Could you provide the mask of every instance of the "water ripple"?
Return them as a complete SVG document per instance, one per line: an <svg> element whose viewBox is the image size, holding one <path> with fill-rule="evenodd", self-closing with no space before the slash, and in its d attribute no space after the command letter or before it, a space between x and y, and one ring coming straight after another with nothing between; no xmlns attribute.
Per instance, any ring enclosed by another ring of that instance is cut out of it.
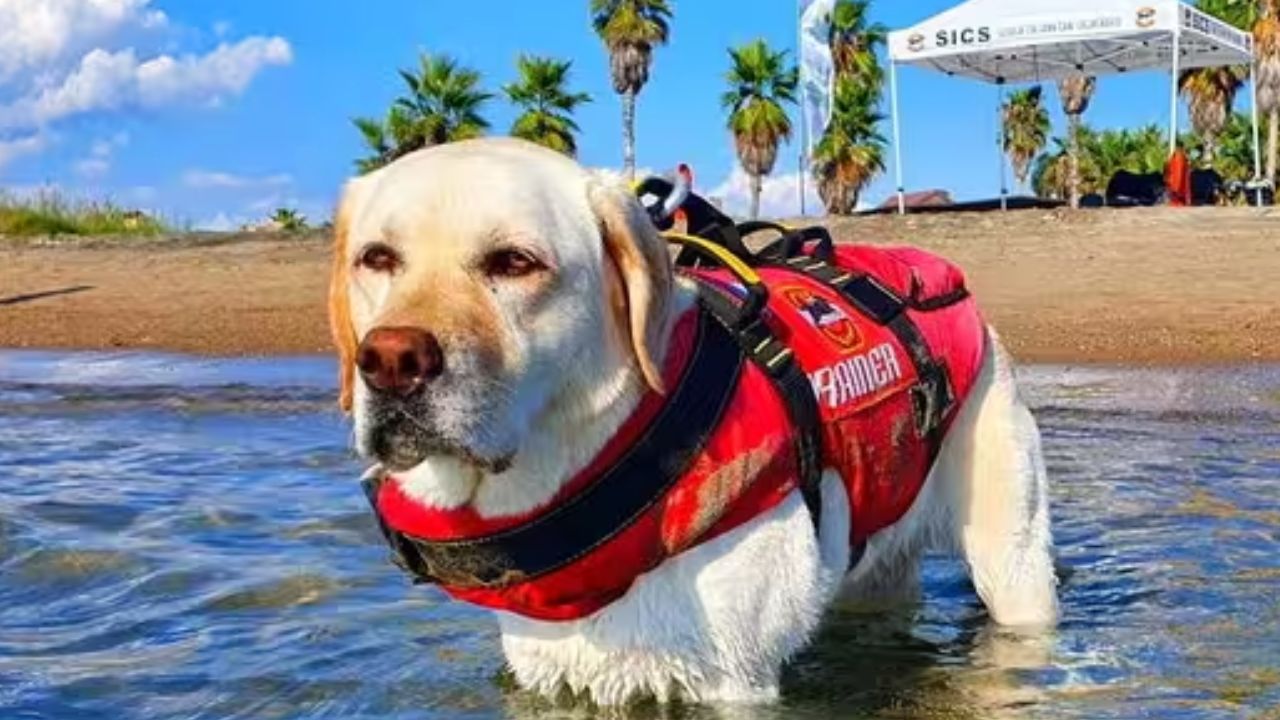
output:
<svg viewBox="0 0 1280 720"><path fill-rule="evenodd" d="M0 353L0 718L548 717L546 704L501 689L497 627L485 612L453 603L435 589L415 588L391 568L355 481L360 469L346 451L349 430L333 408L332 363L321 359L226 361L131 353ZM1274 498L1280 463L1280 369L1262 368L1146 371L1033 367L1022 374L1024 391L1042 421L1051 478L1064 619L1056 635L1029 637L994 630L956 563L932 557L925 564L926 604L888 614L833 613L819 641L787 670L783 704L735 714L755 718L991 718L1247 717L1280 705L1280 606L1273 600L1280 577L1280 508ZM685 708L677 717L719 717L715 708Z"/></svg>

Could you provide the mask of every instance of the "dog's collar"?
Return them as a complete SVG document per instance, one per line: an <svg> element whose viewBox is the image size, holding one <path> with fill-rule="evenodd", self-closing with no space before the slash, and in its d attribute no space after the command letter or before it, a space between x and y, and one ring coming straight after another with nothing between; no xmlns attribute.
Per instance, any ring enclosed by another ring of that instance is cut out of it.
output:
<svg viewBox="0 0 1280 720"><path fill-rule="evenodd" d="M393 478L374 472L362 482L394 552L393 560L418 580L458 589L501 587L554 572L623 532L670 490L687 469L719 422L738 380L745 356L728 330L701 309L685 316L677 323L666 365L669 397L648 392L632 415L585 469L576 475L552 501L523 516L493 520L481 518L469 507L448 511L429 508L408 497Z"/></svg>

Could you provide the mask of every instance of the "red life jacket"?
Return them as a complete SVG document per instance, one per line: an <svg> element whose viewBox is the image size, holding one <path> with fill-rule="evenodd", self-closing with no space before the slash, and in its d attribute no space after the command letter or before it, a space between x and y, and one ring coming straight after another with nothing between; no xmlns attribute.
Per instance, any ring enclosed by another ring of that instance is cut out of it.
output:
<svg viewBox="0 0 1280 720"><path fill-rule="evenodd" d="M778 505L802 483L793 412L768 363L751 362L715 314L702 307L677 320L664 370L668 395L649 394L595 459L545 505L519 517L482 518L470 507L448 511L427 507L403 493L394 477L377 479L366 488L400 564L423 581L436 583L457 599L542 620L571 620L588 616L622 596L637 578L671 557L732 530ZM782 265L759 270L769 298L762 323L786 352L774 354L802 370L817 404L822 467L834 468L843 479L851 505L851 547L858 548L871 536L901 519L919 494L944 435L974 383L985 351L986 329L957 267L921 250L841 246L821 275ZM689 273L717 303L744 296L746 290L725 270L699 270Z"/></svg>

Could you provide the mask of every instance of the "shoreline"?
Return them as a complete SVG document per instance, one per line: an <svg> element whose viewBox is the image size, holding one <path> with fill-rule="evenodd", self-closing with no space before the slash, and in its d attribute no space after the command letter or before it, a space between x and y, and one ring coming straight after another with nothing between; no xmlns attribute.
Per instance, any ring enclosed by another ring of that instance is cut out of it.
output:
<svg viewBox="0 0 1280 720"><path fill-rule="evenodd" d="M211 361L218 362L288 360L314 360L337 359L334 351L283 351L239 352L199 351L154 345L138 346L119 345L106 347L70 345L40 346L16 346L0 345L0 360L7 354L45 354L67 356L130 356L170 357L182 361ZM1137 360L1114 360L1103 357L1056 359L1051 355L1021 352L1015 354L1016 366L1027 367L1092 370L1216 370L1280 368L1280 359L1271 357L1210 359L1203 358L1181 359L1174 357L1143 361Z"/></svg>
<svg viewBox="0 0 1280 720"><path fill-rule="evenodd" d="M981 308L1020 363L1060 365L1175 366L1250 365L1280 362L1280 294L1273 279L1280 278L1280 211L1237 208L1071 211L1058 210L858 217L827 222L837 240L885 244L914 244L949 258L963 267ZM329 235L320 230L295 236L268 233L196 234L150 238L78 238L52 241L0 238L0 348L56 350L151 350L217 357L259 357L331 354L325 310L329 257Z"/></svg>

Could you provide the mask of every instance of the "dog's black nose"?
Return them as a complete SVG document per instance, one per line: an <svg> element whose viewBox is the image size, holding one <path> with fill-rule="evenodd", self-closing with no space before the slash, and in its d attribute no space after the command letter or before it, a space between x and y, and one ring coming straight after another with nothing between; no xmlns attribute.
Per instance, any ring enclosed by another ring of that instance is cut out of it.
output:
<svg viewBox="0 0 1280 720"><path fill-rule="evenodd" d="M428 383L441 375L444 368L443 353L437 338L425 330L408 327L375 328L367 334L358 350L356 363L366 384L374 391L408 397L421 390Z"/></svg>

